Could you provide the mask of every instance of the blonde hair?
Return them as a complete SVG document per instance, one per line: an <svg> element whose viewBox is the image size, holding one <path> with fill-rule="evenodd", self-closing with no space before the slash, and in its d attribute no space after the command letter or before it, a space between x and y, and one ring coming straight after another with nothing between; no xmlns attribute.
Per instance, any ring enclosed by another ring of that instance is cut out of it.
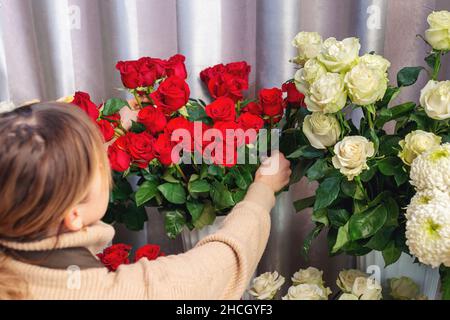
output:
<svg viewBox="0 0 450 320"><path fill-rule="evenodd" d="M104 178L110 185L111 181L109 164L103 144L103 139L100 132L85 113L73 105L58 103L42 103L23 107L5 114L0 114L0 239L5 240L23 242L33 241L47 237L53 232L59 232L65 216L70 208L84 201L88 193L88 188L100 166ZM10 258L0 250L0 299L18 299L26 297L26 284L20 277L6 267L5 260Z"/></svg>

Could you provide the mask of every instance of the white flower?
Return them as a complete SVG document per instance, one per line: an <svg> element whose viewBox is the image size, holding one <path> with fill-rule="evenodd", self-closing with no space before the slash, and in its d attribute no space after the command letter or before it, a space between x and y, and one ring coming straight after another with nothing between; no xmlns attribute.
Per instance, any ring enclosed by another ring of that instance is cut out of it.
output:
<svg viewBox="0 0 450 320"><path fill-rule="evenodd" d="M426 151L432 148L440 145L442 138L430 132L426 132L421 130L416 130L406 135L405 139L399 142L402 149L398 155L402 160L406 164L410 166L414 159Z"/></svg>
<svg viewBox="0 0 450 320"><path fill-rule="evenodd" d="M340 170L341 173L347 177L350 182L352 180L364 170L369 168L367 164L367 159L373 156L375 152L373 143L361 136L348 136L334 146L334 150L335 156L331 159L335 168Z"/></svg>
<svg viewBox="0 0 450 320"><path fill-rule="evenodd" d="M427 19L430 27L425 33L425 37L428 42L434 49L439 50L450 50L450 12L445 10L442 11L434 12L429 15Z"/></svg>
<svg viewBox="0 0 450 320"><path fill-rule="evenodd" d="M450 203L450 193L441 191L438 189L425 189L417 192L413 197L410 203L407 208L405 216L407 218L417 210L419 206L427 205L434 202L441 203Z"/></svg>
<svg viewBox="0 0 450 320"><path fill-rule="evenodd" d="M420 99L420 103L429 117L438 120L444 120L450 118L450 81L444 81L440 82L432 80L430 80L427 84L421 91Z"/></svg>
<svg viewBox="0 0 450 320"><path fill-rule="evenodd" d="M408 207L408 219L406 223L406 242L412 255L416 256L420 262L434 267L438 267L442 264L450 266L450 202L433 201L425 205L411 206Z"/></svg>
<svg viewBox="0 0 450 320"><path fill-rule="evenodd" d="M433 148L419 156L412 163L410 172L411 184L416 187L417 190L432 189L438 189L444 192L448 192L450 185L450 144L447 143Z"/></svg>
<svg viewBox="0 0 450 320"><path fill-rule="evenodd" d="M254 279L252 283L252 287L248 291L251 295L255 297L259 300L269 300L273 299L276 294L284 283L285 282L285 278L279 275L278 272L272 272L274 273L267 272Z"/></svg>
<svg viewBox="0 0 450 320"><path fill-rule="evenodd" d="M318 56L318 60L326 67L328 71L333 72L345 72L352 68L351 67L357 63L358 58L361 47L359 39L355 38L347 38L341 41L338 41L334 38L329 38L324 41L321 52Z"/></svg>
<svg viewBox="0 0 450 320"><path fill-rule="evenodd" d="M364 63L359 63L349 71L345 76L344 81L348 90L348 94L353 103L364 106L375 103L383 98L387 89L388 80L385 72L381 69L375 69Z"/></svg>
<svg viewBox="0 0 450 320"><path fill-rule="evenodd" d="M419 295L419 287L411 278L405 277L398 278L394 278L389 281L391 293L389 294L396 300L411 300L416 299Z"/></svg>
<svg viewBox="0 0 450 320"><path fill-rule="evenodd" d="M5 102L0 102L0 114L5 113L11 112L13 111L17 108L14 103L7 101L3 101Z"/></svg>
<svg viewBox="0 0 450 320"><path fill-rule="evenodd" d="M339 273L338 278L336 282L337 286L345 293L351 293L355 280L360 277L366 277L367 279L368 275L367 274L359 270L355 269L351 269L347 270L344 270Z"/></svg>
<svg viewBox="0 0 450 320"><path fill-rule="evenodd" d="M309 111L314 112L335 113L344 108L347 100L347 94L345 90L344 82L342 76L336 73L326 73L321 76L315 81L312 84L309 91L306 95L305 102Z"/></svg>
<svg viewBox="0 0 450 320"><path fill-rule="evenodd" d="M320 52L322 45L323 41L321 36L316 32L299 32L291 44L298 49L298 55L294 61L298 64L302 64L309 59L315 58Z"/></svg>
<svg viewBox="0 0 450 320"><path fill-rule="evenodd" d="M312 267L308 267L307 269L301 269L295 273L291 279L294 285L305 284L316 284L322 286L323 286L323 271L321 271L316 268Z"/></svg>
<svg viewBox="0 0 450 320"><path fill-rule="evenodd" d="M382 290L381 285L373 278L359 277L355 279L352 289L352 294L360 298L358 300L382 300Z"/></svg>
<svg viewBox="0 0 450 320"><path fill-rule="evenodd" d="M302 284L295 286L291 286L288 290L288 294L281 299L285 300L328 300L328 296L332 293L329 288L325 288L316 284Z"/></svg>
<svg viewBox="0 0 450 320"><path fill-rule="evenodd" d="M74 99L74 96L64 96L66 97L61 97L61 98L57 100L57 102L66 103L72 103Z"/></svg>
<svg viewBox="0 0 450 320"><path fill-rule="evenodd" d="M352 294L348 293L344 293L337 299L340 300L358 300L360 299L356 296Z"/></svg>
<svg viewBox="0 0 450 320"><path fill-rule="evenodd" d="M307 94L312 83L327 72L324 66L319 62L315 59L309 59L305 64L303 68L297 71L294 78L297 89L302 93Z"/></svg>
<svg viewBox="0 0 450 320"><path fill-rule="evenodd" d="M363 63L367 65L369 67L373 69L383 71L381 72L386 73L389 68L390 68L391 64L388 60L383 57L379 55L373 54L366 54L359 58L359 63Z"/></svg>
<svg viewBox="0 0 450 320"><path fill-rule="evenodd" d="M312 114L305 117L303 124L303 131L305 135L308 139L312 146L317 149L326 149L327 147L334 146L340 137L341 131L340 125L338 121L334 115L319 113L321 112L313 112Z"/></svg>

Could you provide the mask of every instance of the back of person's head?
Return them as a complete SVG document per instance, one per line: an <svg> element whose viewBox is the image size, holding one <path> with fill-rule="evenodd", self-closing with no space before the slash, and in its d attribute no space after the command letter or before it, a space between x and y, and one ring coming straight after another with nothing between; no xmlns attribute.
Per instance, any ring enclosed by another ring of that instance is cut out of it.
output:
<svg viewBox="0 0 450 320"><path fill-rule="evenodd" d="M109 182L109 166L101 135L93 122L79 109L72 105L56 103L40 103L19 108L11 112L0 114L0 240L19 242L31 242L61 233L64 220L68 210L79 203L83 202L88 195L89 186L100 169L104 181ZM5 262L7 257L0 248L0 299L8 299L25 298L26 287L13 270L6 270Z"/></svg>

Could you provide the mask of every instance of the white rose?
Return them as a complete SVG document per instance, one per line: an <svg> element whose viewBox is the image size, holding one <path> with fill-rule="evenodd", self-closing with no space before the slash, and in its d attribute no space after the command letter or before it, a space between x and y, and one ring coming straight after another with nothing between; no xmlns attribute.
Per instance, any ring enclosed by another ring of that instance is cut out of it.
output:
<svg viewBox="0 0 450 320"><path fill-rule="evenodd" d="M368 169L367 158L373 157L375 152L374 148L374 144L362 136L348 136L334 146L334 150L335 156L331 159L335 168L340 170L341 173L347 177L350 182L354 177L359 175L363 170Z"/></svg>
<svg viewBox="0 0 450 320"><path fill-rule="evenodd" d="M340 137L341 131L340 125L338 121L335 116L331 115L324 114L319 112L315 112L310 115L306 116L303 123L303 131L305 135L308 139L312 146L317 149L326 149L327 147L334 146Z"/></svg>
<svg viewBox="0 0 450 320"><path fill-rule="evenodd" d="M343 109L346 104L347 98L347 94L345 90L344 82L342 76L336 73L326 73L319 77L311 86L309 91L306 95L305 102L309 111L314 112L335 113Z"/></svg>
<svg viewBox="0 0 450 320"><path fill-rule="evenodd" d="M7 101L3 101L5 102L0 102L0 114L5 113L11 112L13 111L17 108L14 103Z"/></svg>
<svg viewBox="0 0 450 320"><path fill-rule="evenodd" d="M450 81L446 81L438 82L431 79L427 84L421 91L420 102L425 111L429 117L438 120L442 120L450 118Z"/></svg>
<svg viewBox="0 0 450 320"><path fill-rule="evenodd" d="M301 92L305 94L309 91L311 84L315 81L321 76L327 72L324 66L315 59L309 59L305 64L303 68L297 71L294 78L297 89Z"/></svg>
<svg viewBox="0 0 450 320"><path fill-rule="evenodd" d="M331 294L331 290L329 288L325 288L316 284L301 284L296 286L291 286L288 290L288 294L281 299L286 300L328 300L328 296Z"/></svg>
<svg viewBox="0 0 450 320"><path fill-rule="evenodd" d="M356 296L352 294L347 293L343 293L338 299L339 300L358 300L360 299Z"/></svg>
<svg viewBox="0 0 450 320"><path fill-rule="evenodd" d="M388 81L386 74L383 70L369 67L366 63L359 63L349 71L345 76L344 81L348 90L348 94L353 103L364 106L372 104L382 99L384 96L387 89Z"/></svg>
<svg viewBox="0 0 450 320"><path fill-rule="evenodd" d="M381 300L382 296L382 290L381 285L373 278L360 277L356 278L352 288L352 294L356 296L361 300Z"/></svg>
<svg viewBox="0 0 450 320"><path fill-rule="evenodd" d="M368 275L367 274L359 270L355 269L351 269L347 270L344 270L339 273L338 278L336 282L337 286L345 293L351 293L355 279L361 277L366 277L367 279Z"/></svg>
<svg viewBox="0 0 450 320"><path fill-rule="evenodd" d="M348 71L351 67L357 63L358 58L361 47L359 40L360 39L354 38L347 38L341 41L338 41L334 38L329 38L324 41L321 52L318 56L318 60L326 67L328 71L333 72L344 72Z"/></svg>
<svg viewBox="0 0 450 320"><path fill-rule="evenodd" d="M411 300L416 299L419 295L419 287L411 278L405 277L401 277L399 278L394 278L389 280L390 290L391 290L390 295L396 300Z"/></svg>
<svg viewBox="0 0 450 320"><path fill-rule="evenodd" d="M248 291L251 295L255 297L259 300L269 300L273 299L276 294L284 283L285 282L285 278L279 275L277 271L272 273L268 272L261 275L253 280L252 287Z"/></svg>
<svg viewBox="0 0 450 320"><path fill-rule="evenodd" d="M416 130L406 135L405 139L400 141L399 143L402 149L398 155L402 160L406 164L410 166L412 164L413 160L426 151L432 148L440 145L442 138L430 132L426 132L421 130Z"/></svg>
<svg viewBox="0 0 450 320"><path fill-rule="evenodd" d="M299 32L291 44L298 49L298 55L294 61L298 64L302 64L309 59L315 58L319 54L322 47L323 40L321 36L316 32Z"/></svg>
<svg viewBox="0 0 450 320"><path fill-rule="evenodd" d="M434 49L439 50L450 50L450 12L444 10L442 11L434 12L429 15L427 19L430 27L425 33L425 37L428 42Z"/></svg>
<svg viewBox="0 0 450 320"><path fill-rule="evenodd" d="M384 73L386 73L389 68L390 68L391 64L388 60L383 57L379 55L373 54L366 54L359 58L359 63L363 63L370 67L370 68L382 71Z"/></svg>
<svg viewBox="0 0 450 320"><path fill-rule="evenodd" d="M306 269L301 269L297 272L295 273L291 279L294 285L305 284L315 284L323 286L323 272L314 267L310 267Z"/></svg>

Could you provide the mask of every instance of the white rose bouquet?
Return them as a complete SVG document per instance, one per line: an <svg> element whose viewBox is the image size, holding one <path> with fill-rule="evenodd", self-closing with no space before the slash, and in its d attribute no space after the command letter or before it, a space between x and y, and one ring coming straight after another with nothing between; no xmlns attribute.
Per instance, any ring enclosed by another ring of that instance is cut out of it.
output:
<svg viewBox="0 0 450 320"><path fill-rule="evenodd" d="M342 40L331 38L323 40L317 33L301 32L294 42L300 54L292 61L300 67L292 81L298 90L305 95L306 108L288 108L280 148L294 162L293 184L305 176L310 180L318 182L319 186L315 196L294 202L297 211L312 207L315 227L305 241L303 251L307 254L312 242L322 231L327 232L330 254L364 255L373 250L381 251L387 266L397 261L403 252L417 256L421 262L435 266L443 266L443 297L450 299L450 254L450 199L444 203L431 201L426 197L436 197L438 192L445 192L449 198L450 182L450 147L444 143L450 142L450 81L438 81L441 62L450 49L449 11L433 12L428 19L430 27L423 38L430 46L430 53L425 59L428 68L423 66L402 68L398 73L396 85L389 81L390 62L382 56L371 53L360 53L361 47L357 38L349 38ZM395 100L403 88L414 85L422 71L426 71L431 79L421 91L420 103L410 102L395 105ZM387 122L395 122L394 132L390 135L384 130ZM350 298L351 291L347 290L345 298ZM420 156L431 152L427 159ZM299 290L292 290L292 296ZM362 118L355 116L362 113Z"/></svg>

